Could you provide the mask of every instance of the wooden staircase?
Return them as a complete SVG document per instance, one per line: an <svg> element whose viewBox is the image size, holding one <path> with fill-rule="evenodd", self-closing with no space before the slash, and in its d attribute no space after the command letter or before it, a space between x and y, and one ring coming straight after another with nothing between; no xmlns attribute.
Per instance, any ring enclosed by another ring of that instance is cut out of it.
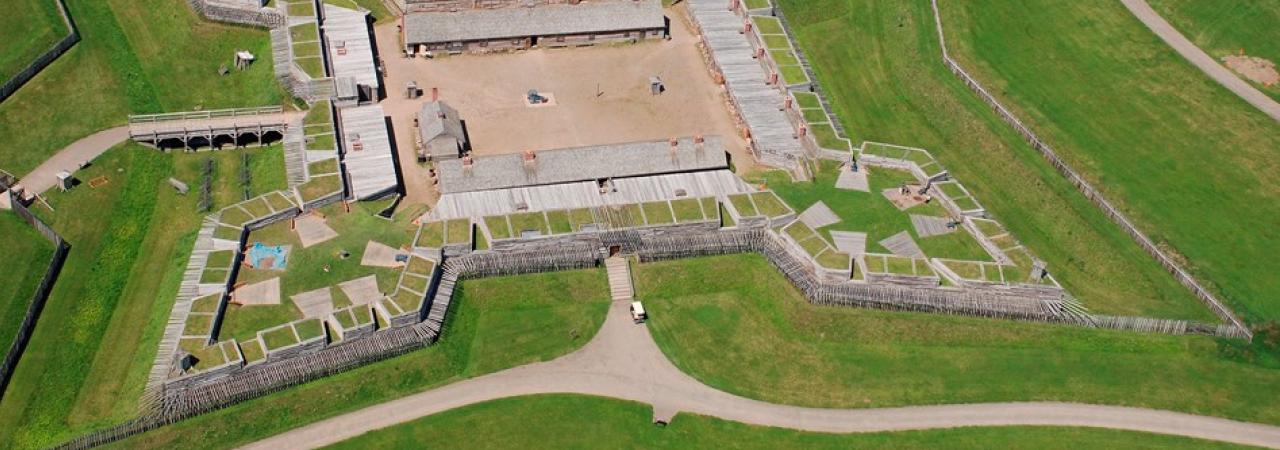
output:
<svg viewBox="0 0 1280 450"><path fill-rule="evenodd" d="M631 302L634 298L634 291L631 280L628 261L624 258L620 256L614 256L606 259L605 263L607 271L611 294L613 300Z"/></svg>

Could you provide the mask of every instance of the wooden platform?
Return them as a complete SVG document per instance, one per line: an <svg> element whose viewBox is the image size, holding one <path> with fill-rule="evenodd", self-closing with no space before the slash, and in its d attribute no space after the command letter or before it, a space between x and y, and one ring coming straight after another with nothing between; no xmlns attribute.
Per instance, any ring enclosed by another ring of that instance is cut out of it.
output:
<svg viewBox="0 0 1280 450"><path fill-rule="evenodd" d="M924 258L925 254L914 241L908 231L903 231L878 242L895 255L916 258Z"/></svg>
<svg viewBox="0 0 1280 450"><path fill-rule="evenodd" d="M812 205L799 215L798 219L805 224L814 230L840 222L841 220L824 202L819 201Z"/></svg>
<svg viewBox="0 0 1280 450"><path fill-rule="evenodd" d="M933 236L949 234L955 232L957 229L948 225L953 221L944 217L928 216L912 214L910 218L917 235L923 238Z"/></svg>

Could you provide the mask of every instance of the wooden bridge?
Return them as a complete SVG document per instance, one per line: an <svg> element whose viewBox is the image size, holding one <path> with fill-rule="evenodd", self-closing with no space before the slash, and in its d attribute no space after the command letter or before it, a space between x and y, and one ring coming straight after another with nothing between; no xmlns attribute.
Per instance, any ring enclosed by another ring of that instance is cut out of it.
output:
<svg viewBox="0 0 1280 450"><path fill-rule="evenodd" d="M228 109L158 114L134 115L129 116L129 137L134 141L162 149L179 148L190 150L202 147L220 148L227 145L240 146L269 142L282 139L293 113L285 113L280 106Z"/></svg>

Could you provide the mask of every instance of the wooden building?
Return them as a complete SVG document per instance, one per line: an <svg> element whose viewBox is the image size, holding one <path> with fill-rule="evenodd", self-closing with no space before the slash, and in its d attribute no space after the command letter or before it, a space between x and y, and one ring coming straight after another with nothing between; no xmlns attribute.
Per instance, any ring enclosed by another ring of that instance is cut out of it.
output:
<svg viewBox="0 0 1280 450"><path fill-rule="evenodd" d="M424 104L417 115L419 156L424 159L438 160L459 158L468 148L468 143L462 121L457 111L442 101L432 101Z"/></svg>
<svg viewBox="0 0 1280 450"><path fill-rule="evenodd" d="M547 47L569 46L663 38L668 34L668 28L660 0L607 0L580 4L548 5L518 8L484 9L463 10L452 12L429 12L408 14L404 19L403 31L406 52L410 54L422 54L427 52L478 53L525 49L536 46Z"/></svg>

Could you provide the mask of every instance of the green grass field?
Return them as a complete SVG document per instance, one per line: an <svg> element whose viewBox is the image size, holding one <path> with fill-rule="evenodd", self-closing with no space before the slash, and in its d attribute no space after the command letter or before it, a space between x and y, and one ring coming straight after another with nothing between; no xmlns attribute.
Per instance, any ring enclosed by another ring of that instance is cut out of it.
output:
<svg viewBox="0 0 1280 450"><path fill-rule="evenodd" d="M1238 448L1228 444L1161 435L1103 429L1050 427L994 427L852 434L815 433L749 425L703 416L681 413L666 427L653 426L651 406L634 402L578 395L542 395L497 400L464 407L362 435L326 448L337 449L390 449L413 448L428 442L448 442L450 448L471 449L545 448L582 448L776 449L785 448L824 449L886 448L902 449L977 448L1073 449L1081 448L1184 449Z"/></svg>
<svg viewBox="0 0 1280 450"><path fill-rule="evenodd" d="M215 208L239 201L239 151L191 154L163 154L134 144L111 150L77 177L88 180L101 175L108 177L108 183L95 189L83 184L69 192L48 194L56 213L38 209L48 222L71 243L72 249L26 353L0 405L0 443L5 447L21 448L44 447L80 432L125 420L134 414L163 328L203 213L197 212L197 188L203 158L216 158ZM255 177L254 189L273 190L284 188L283 163L276 162L277 178ZM171 175L193 186L192 193L182 197L164 182ZM251 150L251 166L275 158L265 153L280 152L277 148Z"/></svg>
<svg viewBox="0 0 1280 450"><path fill-rule="evenodd" d="M34 229L11 211L0 211L0 248L10 260L6 270L0 271L0 355L8 352L25 316L34 292L41 281L53 256L54 246Z"/></svg>
<svg viewBox="0 0 1280 450"><path fill-rule="evenodd" d="M22 176L54 152L83 137L103 129L124 124L129 113L149 113L280 104L287 97L273 78L269 37L265 30L207 22L199 18L183 0L67 0L68 7L82 34L82 41L0 105L0 168ZM247 71L221 76L216 73L221 65L233 66L233 53L238 49L250 50L259 60Z"/></svg>
<svg viewBox="0 0 1280 450"><path fill-rule="evenodd" d="M927 148L983 202L984 206L1030 249L1048 263L1053 276L1095 313L1215 320L1203 306L1053 170L941 64L929 3L900 0L781 0L781 5L834 108L854 141L870 140Z"/></svg>
<svg viewBox="0 0 1280 450"><path fill-rule="evenodd" d="M1272 251L1280 246L1280 237L1271 232L1280 216L1280 174L1272 163L1280 146L1280 124L1258 111L1184 61L1118 3L1101 1L1012 3L986 0L941 3L952 54L1020 115L1072 165L1099 188L1157 242L1187 262L1189 269L1216 289L1235 310L1251 322L1280 319L1280 275L1280 262ZM1033 28L1038 32L1010 35L1010 31Z"/></svg>
<svg viewBox="0 0 1280 450"><path fill-rule="evenodd" d="M57 42L70 32L59 13L56 2L39 0L15 0L6 3L6 13L0 16L0 82L7 81L52 47Z"/></svg>
<svg viewBox="0 0 1280 450"><path fill-rule="evenodd" d="M1280 28L1276 24L1280 23L1280 3L1262 1L1240 2L1211 2L1191 0L1148 0L1148 4L1185 36L1212 57L1219 58L1229 55L1237 55L1242 49L1246 55L1260 57L1280 65ZM1257 83L1252 84L1280 102L1280 83L1269 87Z"/></svg>
<svg viewBox="0 0 1280 450"><path fill-rule="evenodd" d="M610 301L606 277L602 269L467 280L460 283L442 339L433 347L386 360L204 415L115 444L114 448L140 449L181 447L187 450L228 448L270 436L308 423L452 382L527 363L549 360L572 351L589 341L603 323Z"/></svg>
<svg viewBox="0 0 1280 450"><path fill-rule="evenodd" d="M1268 423L1280 423L1280 407L1273 400L1280 392L1280 349L1273 338L1269 349L1252 347L1252 357L1244 357L1239 343L1203 337L1177 337L1022 322L844 308L811 306L761 255L735 255L636 265L637 298L643 298L650 317L649 326L660 348L680 369L713 387L755 399L804 406L857 408L907 405L1011 401L1064 401L1158 408Z"/></svg>

